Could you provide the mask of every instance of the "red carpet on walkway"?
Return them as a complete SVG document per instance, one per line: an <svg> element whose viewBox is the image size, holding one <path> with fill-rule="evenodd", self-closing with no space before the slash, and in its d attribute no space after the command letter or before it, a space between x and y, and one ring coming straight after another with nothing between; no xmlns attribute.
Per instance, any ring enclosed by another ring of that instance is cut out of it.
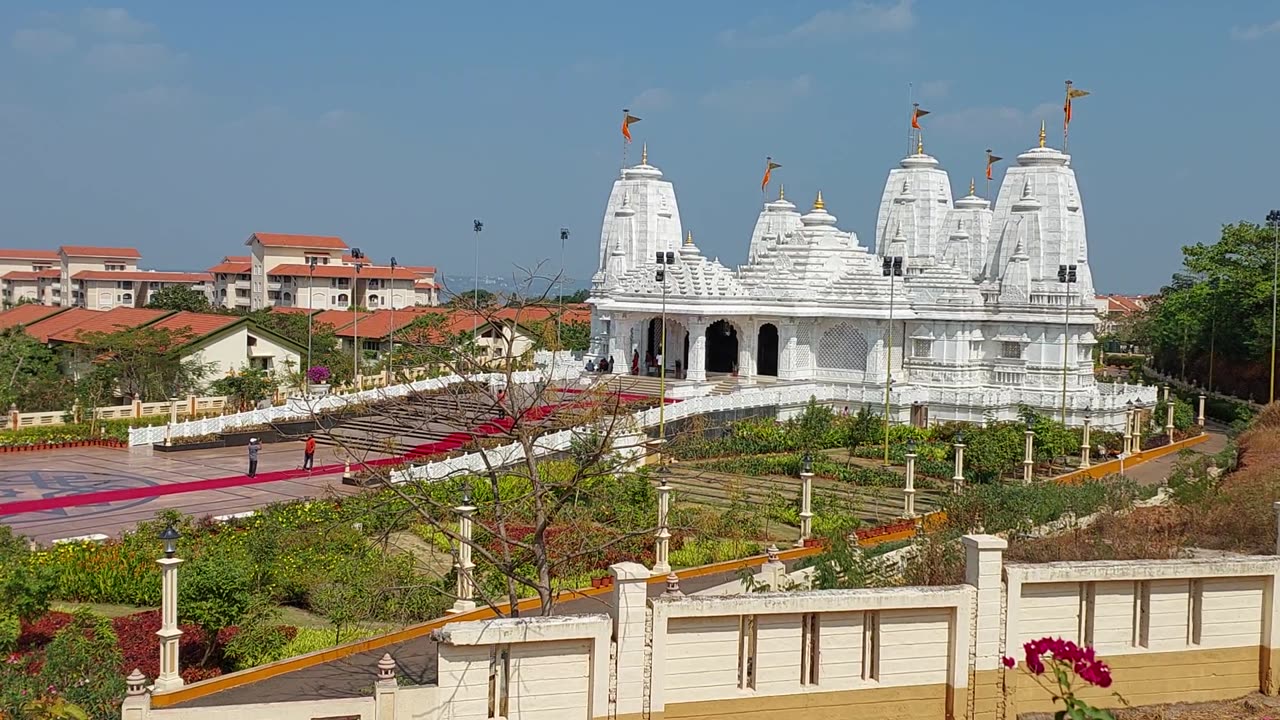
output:
<svg viewBox="0 0 1280 720"><path fill-rule="evenodd" d="M239 475L185 482L101 491L56 497L21 500L0 504L0 516L116 502L169 495L246 486L292 479L343 473L345 464L329 464L315 467L311 470L292 469L259 473L255 476ZM404 455L365 461L351 464L352 472L365 468L399 464L413 459L456 450L475 438L498 434L510 428L512 421L509 417L488 421L469 432L455 432L438 441L416 446ZM542 405L526 411L524 417L530 420L539 420L553 412L559 405ZM619 394L622 400L636 400L645 396Z"/></svg>

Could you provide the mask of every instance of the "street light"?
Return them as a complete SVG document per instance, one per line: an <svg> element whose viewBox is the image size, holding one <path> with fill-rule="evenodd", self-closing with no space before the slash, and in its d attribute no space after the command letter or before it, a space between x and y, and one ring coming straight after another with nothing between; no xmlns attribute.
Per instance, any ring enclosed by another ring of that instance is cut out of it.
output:
<svg viewBox="0 0 1280 720"><path fill-rule="evenodd" d="M172 523L170 523L159 533L158 538L162 541L164 552L166 558L172 558L176 555L177 543L181 536Z"/></svg>
<svg viewBox="0 0 1280 720"><path fill-rule="evenodd" d="M353 273L351 293L351 307L353 314L353 378L356 382L358 390L360 370L359 365L360 349L358 331L358 276L362 266L360 260L366 257L359 248L351 248L351 255L353 262Z"/></svg>
<svg viewBox="0 0 1280 720"><path fill-rule="evenodd" d="M178 593L177 578L178 566L184 561L176 557L177 543L181 536L171 522L157 537L163 542L164 557L156 561L162 567L162 626L156 634L160 637L159 674L155 682L155 690L166 691L181 687L185 683L179 673L180 663L180 638L183 633L178 627L177 608Z"/></svg>
<svg viewBox="0 0 1280 720"><path fill-rule="evenodd" d="M1277 283L1280 278L1280 210L1271 210L1267 216L1267 224L1274 229L1273 250L1273 281L1271 347L1270 370L1270 380L1269 403L1275 401L1275 380L1277 339L1276 335L1277 325Z"/></svg>
<svg viewBox="0 0 1280 720"><path fill-rule="evenodd" d="M563 317L564 299L564 290L563 285L565 269L564 261L565 253L565 244L570 235L568 228L561 227L560 230L560 239L561 243L560 252L560 265L558 298L559 310L556 327L556 351L563 350L561 343L561 326Z"/></svg>
<svg viewBox="0 0 1280 720"><path fill-rule="evenodd" d="M883 276L890 277L890 298L888 327L886 343L886 381L884 411L884 436L883 447L884 465L889 466L889 433L890 395L892 380L891 371L892 365L894 298L894 290L895 278L903 275L903 256L883 256L882 261L882 270Z"/></svg>
<svg viewBox="0 0 1280 720"><path fill-rule="evenodd" d="M312 351L313 339L313 317L315 310L312 306L314 297L314 274L318 261L318 257L312 256L308 260L309 270L308 297L307 305L308 311L308 323L307 372L313 365ZM305 375L308 393L309 395L309 375Z"/></svg>
<svg viewBox="0 0 1280 720"><path fill-rule="evenodd" d="M659 441L665 440L665 377L666 355L665 351L667 330L666 325L666 295L667 291L666 278L666 266L674 265L675 253L670 251L656 251L655 260L658 267L655 274L655 278L661 285L661 332L659 353L661 358L659 366L660 391L659 396Z"/></svg>
<svg viewBox="0 0 1280 720"><path fill-rule="evenodd" d="M391 276L390 283L390 298L391 306L389 338L390 346L390 351L388 362L388 384L394 384L394 340L395 318L394 287L395 289L395 273L397 266L396 258L393 255L390 259Z"/></svg>
<svg viewBox="0 0 1280 720"><path fill-rule="evenodd" d="M1067 421L1067 397L1069 350L1069 316L1071 297L1070 292L1072 283L1077 282L1077 265L1072 264L1068 265L1059 265L1058 274L1058 281L1066 285L1066 291L1064 297L1064 328L1061 411L1061 420L1065 427Z"/></svg>
<svg viewBox="0 0 1280 720"><path fill-rule="evenodd" d="M483 229L483 222L477 219L473 221L473 229L475 240L474 257L475 255L474 276L473 305L473 326L472 343L476 342L475 336L478 325L478 300L479 278L478 272L479 256L479 248L480 234Z"/></svg>

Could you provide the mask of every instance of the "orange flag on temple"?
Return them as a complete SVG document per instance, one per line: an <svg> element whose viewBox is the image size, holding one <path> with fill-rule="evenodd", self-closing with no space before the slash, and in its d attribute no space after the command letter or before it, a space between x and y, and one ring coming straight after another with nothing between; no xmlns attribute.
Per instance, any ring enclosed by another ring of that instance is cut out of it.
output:
<svg viewBox="0 0 1280 720"><path fill-rule="evenodd" d="M987 156L986 177L987 181L992 179L992 167L994 163L1004 159L1000 157L993 155L991 149L987 149Z"/></svg>
<svg viewBox="0 0 1280 720"><path fill-rule="evenodd" d="M773 162L771 157L766 157L766 168L761 183L761 188L762 192L766 189L771 179L771 173L773 169L781 168L780 164Z"/></svg>
<svg viewBox="0 0 1280 720"><path fill-rule="evenodd" d="M1072 118L1072 99L1089 95L1090 91L1081 90L1073 87L1072 81L1066 81L1066 98L1064 102L1064 129L1068 128Z"/></svg>
<svg viewBox="0 0 1280 720"><path fill-rule="evenodd" d="M629 109L624 109L624 118L621 127L621 131L626 143L630 143L632 140L632 136L629 127L632 123L639 122L641 119L630 114Z"/></svg>
<svg viewBox="0 0 1280 720"><path fill-rule="evenodd" d="M911 128L918 130L922 128L919 123L919 119L931 112L929 111L920 109L918 103L913 105L913 111L911 121Z"/></svg>

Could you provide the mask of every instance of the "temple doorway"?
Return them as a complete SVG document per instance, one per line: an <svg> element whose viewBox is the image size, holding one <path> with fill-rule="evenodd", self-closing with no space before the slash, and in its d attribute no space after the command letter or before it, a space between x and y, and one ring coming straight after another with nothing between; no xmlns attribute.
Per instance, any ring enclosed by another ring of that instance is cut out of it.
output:
<svg viewBox="0 0 1280 720"><path fill-rule="evenodd" d="M725 320L719 320L709 326L706 333L707 344L706 353L706 372L735 373L738 354L738 339L735 328Z"/></svg>
<svg viewBox="0 0 1280 720"><path fill-rule="evenodd" d="M769 323L764 323L759 330L757 344L757 374L776 377L778 373L778 359L779 337L776 325Z"/></svg>

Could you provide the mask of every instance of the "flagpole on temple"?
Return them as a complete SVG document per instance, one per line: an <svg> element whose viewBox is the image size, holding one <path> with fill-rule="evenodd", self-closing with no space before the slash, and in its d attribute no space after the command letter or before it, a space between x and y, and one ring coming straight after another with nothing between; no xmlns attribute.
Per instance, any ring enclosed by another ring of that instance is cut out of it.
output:
<svg viewBox="0 0 1280 720"><path fill-rule="evenodd" d="M907 151L906 155L910 156L914 143L913 133L915 121L915 109L919 105L914 102L913 83L908 82L908 104L913 108L912 115L912 123L908 129L908 138Z"/></svg>
<svg viewBox="0 0 1280 720"><path fill-rule="evenodd" d="M1066 88L1065 92L1066 96L1064 107L1063 138L1063 150L1064 155L1068 153L1068 142L1071 107L1071 93L1073 81L1066 79L1065 84Z"/></svg>
<svg viewBox="0 0 1280 720"><path fill-rule="evenodd" d="M641 120L640 118L631 115L629 109L623 108L623 119L621 127L622 139L622 167L624 170L627 166L628 147L632 140L632 137L629 128L630 125Z"/></svg>

